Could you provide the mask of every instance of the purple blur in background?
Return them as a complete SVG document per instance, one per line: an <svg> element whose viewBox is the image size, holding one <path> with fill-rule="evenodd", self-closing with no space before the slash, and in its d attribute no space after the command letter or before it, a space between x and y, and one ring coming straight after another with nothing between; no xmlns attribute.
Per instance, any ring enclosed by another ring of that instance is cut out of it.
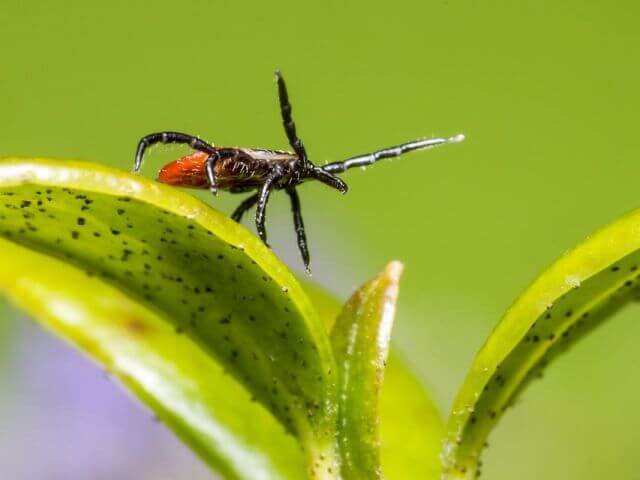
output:
<svg viewBox="0 0 640 480"><path fill-rule="evenodd" d="M99 368L70 347L16 312L3 316L0 362L0 459L3 480L210 480L215 478L192 452L179 442L168 429L156 421L151 413L131 398Z"/></svg>

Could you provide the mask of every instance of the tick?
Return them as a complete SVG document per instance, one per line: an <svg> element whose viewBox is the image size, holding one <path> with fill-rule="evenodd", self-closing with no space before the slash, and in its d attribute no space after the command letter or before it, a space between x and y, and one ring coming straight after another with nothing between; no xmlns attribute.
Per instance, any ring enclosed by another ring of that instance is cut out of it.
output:
<svg viewBox="0 0 640 480"><path fill-rule="evenodd" d="M347 184L336 175L352 168L368 166L382 159L396 157L411 151L424 149L447 143L457 143L464 139L463 135L446 138L420 139L349 158L343 161L318 166L310 161L303 143L297 134L285 82L280 72L275 72L281 113L284 129L293 152L278 150L232 147L217 147L192 135L170 131L155 133L143 137L138 144L135 158L134 173L140 171L146 149L155 144L177 143L189 145L196 152L169 163L160 170L158 180L163 183L175 186L197 188L207 188L215 195L219 189L233 193L256 192L240 203L231 216L238 223L247 211L257 205L255 219L257 233L268 247L265 225L265 213L270 194L274 190L284 190L290 199L298 245L305 267L309 271L310 258L297 188L303 182L315 180L334 188L344 194L348 189Z"/></svg>

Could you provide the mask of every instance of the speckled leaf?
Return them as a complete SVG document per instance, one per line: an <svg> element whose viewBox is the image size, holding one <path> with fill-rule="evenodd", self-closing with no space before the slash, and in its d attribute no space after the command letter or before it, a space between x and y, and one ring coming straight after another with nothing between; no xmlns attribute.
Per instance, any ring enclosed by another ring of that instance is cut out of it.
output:
<svg viewBox="0 0 640 480"><path fill-rule="evenodd" d="M341 471L344 479L381 479L379 424L379 396L383 380L395 310L402 265L392 261L383 272L357 290L346 303L336 321L331 333L331 338L338 369L338 436L342 462Z"/></svg>
<svg viewBox="0 0 640 480"><path fill-rule="evenodd" d="M44 326L79 348L97 362L154 411L156 417L170 428L204 460L227 479L261 480L305 478L302 453L293 437L259 404L251 401L247 391L221 368L217 362L187 336L175 334L174 328L163 318L98 277L87 277L84 271L59 260L0 238L0 293L34 317Z"/></svg>
<svg viewBox="0 0 640 480"><path fill-rule="evenodd" d="M489 434L502 414L513 402L516 396L557 356L599 324L613 316L618 310L637 298L637 289L640 276L640 210L628 215L603 229L562 257L534 281L510 308L477 355L453 406L447 429L447 436L443 454L445 478L475 478L478 472L479 456Z"/></svg>
<svg viewBox="0 0 640 480"><path fill-rule="evenodd" d="M379 408L382 470L387 480L403 480L413 478L428 480L436 480L440 478L440 451L444 429L441 415L422 385L411 372L399 356L391 349L384 373L384 383L381 392ZM335 298L316 286L305 283L305 288L326 323L328 330L332 330L335 320L341 312L341 305ZM381 299L375 295L388 293L388 287L393 288L393 282L389 283L388 271L364 286L351 301L367 300L373 312ZM361 295L367 288L376 285L381 288L369 290L369 295ZM371 403L368 398L366 403L375 408Z"/></svg>
<svg viewBox="0 0 640 480"><path fill-rule="evenodd" d="M0 237L84 271L87 279L98 278L172 325L176 336L186 336L215 358L281 421L283 425L301 440L315 475L333 477L335 469L333 451L335 420L335 366L328 338L316 312L293 276L259 240L242 227L189 195L172 188L97 165L65 161L8 159L0 162Z"/></svg>

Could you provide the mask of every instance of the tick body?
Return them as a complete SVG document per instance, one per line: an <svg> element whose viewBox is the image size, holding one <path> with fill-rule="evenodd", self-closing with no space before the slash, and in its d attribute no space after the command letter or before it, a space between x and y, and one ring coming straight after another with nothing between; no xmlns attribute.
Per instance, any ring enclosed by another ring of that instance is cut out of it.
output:
<svg viewBox="0 0 640 480"><path fill-rule="evenodd" d="M448 143L456 143L464 140L462 134L449 138L422 139L356 156L343 161L330 163L319 167L309 160L303 143L297 135L296 128L291 115L292 110L282 75L276 71L276 76L283 126L293 152L252 148L217 147L194 136L177 132L158 132L143 137L138 144L135 160L134 172L141 170L145 149L157 143L175 143L189 145L195 152L165 165L160 171L158 181L179 187L208 188L215 194L220 189L231 193L256 192L241 203L231 216L235 221L240 222L245 212L257 205L255 219L257 232L266 245L268 241L265 226L265 212L270 193L274 190L285 190L290 199L298 245L305 267L308 272L310 259L297 189L303 182L313 180L319 181L343 193L347 193L347 186L336 174L344 172L350 168L367 166L385 158L396 157L411 151L424 149Z"/></svg>

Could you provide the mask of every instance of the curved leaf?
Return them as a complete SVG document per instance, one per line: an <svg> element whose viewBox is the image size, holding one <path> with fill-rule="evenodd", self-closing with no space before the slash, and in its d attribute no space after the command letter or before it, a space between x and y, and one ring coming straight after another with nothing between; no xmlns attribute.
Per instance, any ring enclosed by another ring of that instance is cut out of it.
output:
<svg viewBox="0 0 640 480"><path fill-rule="evenodd" d="M239 225L190 196L174 189L111 169L86 163L8 159L0 162L0 236L31 250L57 259L107 283L172 325L178 334L183 333L212 355L292 432L297 435L306 450L313 475L333 477L336 469L333 447L335 432L335 366L327 334L314 309L296 280L260 241Z"/></svg>
<svg viewBox="0 0 640 480"><path fill-rule="evenodd" d="M383 272L357 290L346 303L331 332L331 339L338 368L338 435L341 454L341 471L344 479L381 478L378 403L383 380L395 310L402 266L399 262L391 262Z"/></svg>
<svg viewBox="0 0 640 480"><path fill-rule="evenodd" d="M427 480L439 480L441 473L440 453L445 429L442 415L428 395L424 385L418 382L415 376L392 348L385 369L385 380L380 399L380 428L382 469L387 480L400 480L416 478Z"/></svg>
<svg viewBox="0 0 640 480"><path fill-rule="evenodd" d="M187 336L175 334L175 330L161 317L97 277L88 277L85 272L53 258L27 249L5 240L0 240L0 250L3 256L0 266L0 292L58 335L77 346L101 365L155 412L156 416L173 430L210 465L229 479L290 479L305 478L303 458L295 441L261 405L250 401L248 392Z"/></svg>
<svg viewBox="0 0 640 480"><path fill-rule="evenodd" d="M384 384L381 392L379 410L380 421L381 461L385 478L401 480L412 478L435 480L440 478L440 452L444 429L442 416L422 385L410 371L392 348L384 371ZM305 282L304 287L325 322L327 329L331 331L342 307L335 297L313 284Z"/></svg>
<svg viewBox="0 0 640 480"><path fill-rule="evenodd" d="M478 472L478 460L487 437L501 415L513 402L515 397L559 354L597 325L609 318L619 309L637 297L637 289L640 276L640 209L609 225L563 256L534 281L510 308L477 355L453 406L447 429L447 437L443 454L444 466L447 478L474 478Z"/></svg>

